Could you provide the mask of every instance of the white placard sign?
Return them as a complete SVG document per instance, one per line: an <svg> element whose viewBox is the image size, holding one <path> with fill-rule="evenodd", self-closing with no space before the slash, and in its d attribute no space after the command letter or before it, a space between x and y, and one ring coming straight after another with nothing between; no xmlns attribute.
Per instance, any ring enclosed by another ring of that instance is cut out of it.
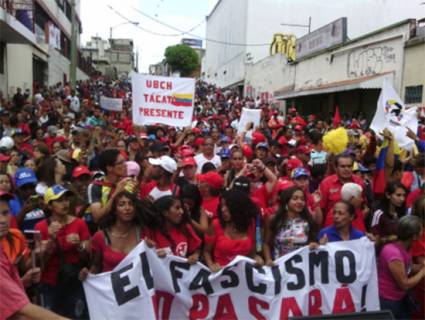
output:
<svg viewBox="0 0 425 320"><path fill-rule="evenodd" d="M113 271L87 277L84 286L91 319L258 319L287 319L292 316L317 315L379 310L378 288L374 244L365 237L360 240L332 242L312 252L307 246L275 260L275 266L256 268L252 259L239 256L217 273L213 273L201 263L189 265L185 259L169 255L162 259L157 256L155 250L147 248L144 242L138 245Z"/></svg>
<svg viewBox="0 0 425 320"><path fill-rule="evenodd" d="M159 123L177 127L182 127L189 126L192 121L195 90L195 79L189 78L183 78L163 77L133 73L132 78L133 106L132 105L133 123L137 125L143 125Z"/></svg>
<svg viewBox="0 0 425 320"><path fill-rule="evenodd" d="M242 111L240 119L238 125L238 134L240 134L245 128L247 124L247 123L251 122L254 124L254 128L255 128L260 125L261 114L261 110L259 109L253 109L243 108Z"/></svg>
<svg viewBox="0 0 425 320"><path fill-rule="evenodd" d="M111 98L103 96L101 96L100 99L100 105L102 109L112 111L118 112L123 110L123 103L122 98Z"/></svg>

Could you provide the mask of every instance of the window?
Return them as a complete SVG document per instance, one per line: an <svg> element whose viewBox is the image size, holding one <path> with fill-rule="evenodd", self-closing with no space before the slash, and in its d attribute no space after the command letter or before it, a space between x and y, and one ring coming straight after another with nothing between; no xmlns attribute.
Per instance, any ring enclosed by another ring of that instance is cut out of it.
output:
<svg viewBox="0 0 425 320"><path fill-rule="evenodd" d="M417 85L419 86L409 86L405 87L405 102L406 104L421 103L422 101L423 90L423 86L421 85Z"/></svg>

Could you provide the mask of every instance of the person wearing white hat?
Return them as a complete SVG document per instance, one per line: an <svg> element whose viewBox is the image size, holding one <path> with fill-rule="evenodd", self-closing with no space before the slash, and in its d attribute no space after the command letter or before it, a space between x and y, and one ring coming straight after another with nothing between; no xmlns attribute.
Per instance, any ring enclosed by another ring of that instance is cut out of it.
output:
<svg viewBox="0 0 425 320"><path fill-rule="evenodd" d="M147 198L153 201L157 200L161 197L168 195L177 195L178 191L178 187L173 182L173 176L177 169L177 162L169 156L165 155L158 158L150 158L149 163L153 166L151 172L151 177L153 181L142 186L140 193L140 196L142 199Z"/></svg>
<svg viewBox="0 0 425 320"><path fill-rule="evenodd" d="M14 142L12 138L8 136L6 136L0 139L0 148L3 148L7 150L11 150L14 146Z"/></svg>

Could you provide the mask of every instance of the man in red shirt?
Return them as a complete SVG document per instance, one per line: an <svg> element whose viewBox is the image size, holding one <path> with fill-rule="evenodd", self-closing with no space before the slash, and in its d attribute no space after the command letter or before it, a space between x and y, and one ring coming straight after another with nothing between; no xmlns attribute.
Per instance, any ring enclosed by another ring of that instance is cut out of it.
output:
<svg viewBox="0 0 425 320"><path fill-rule="evenodd" d="M16 268L9 260L0 246L0 278L2 283L0 293L0 319L6 319L12 317L30 319L53 319L51 320L67 319L49 311L44 309L31 303L30 302L26 294L22 283Z"/></svg>
<svg viewBox="0 0 425 320"><path fill-rule="evenodd" d="M325 217L328 213L333 207L336 202L341 199L341 189L344 184L348 182L353 182L359 184L363 190L365 189L363 180L359 177L353 174L353 166L354 162L353 158L349 155L342 154L336 156L335 161L335 169L336 173L325 178L320 184L319 188L321 195L320 207L321 207Z"/></svg>

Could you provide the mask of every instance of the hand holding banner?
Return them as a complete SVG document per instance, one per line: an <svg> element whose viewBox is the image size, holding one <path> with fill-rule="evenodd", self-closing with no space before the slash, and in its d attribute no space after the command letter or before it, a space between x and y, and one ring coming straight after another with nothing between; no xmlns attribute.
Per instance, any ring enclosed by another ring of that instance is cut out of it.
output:
<svg viewBox="0 0 425 320"><path fill-rule="evenodd" d="M137 125L143 125L159 123L177 127L182 127L189 126L192 121L195 90L195 79L187 78L160 77L156 76L133 73L132 78L133 105L132 107L133 123Z"/></svg>

